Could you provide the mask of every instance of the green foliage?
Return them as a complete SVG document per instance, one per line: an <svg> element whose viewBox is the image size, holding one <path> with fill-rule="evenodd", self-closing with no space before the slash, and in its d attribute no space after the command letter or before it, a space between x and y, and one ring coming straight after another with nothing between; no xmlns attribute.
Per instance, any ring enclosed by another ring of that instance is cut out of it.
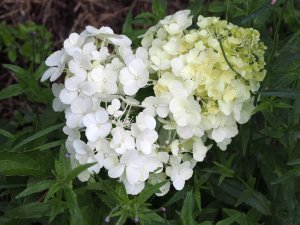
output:
<svg viewBox="0 0 300 225"><path fill-rule="evenodd" d="M33 22L29 22L24 24L19 24L16 26L7 25L6 23L2 22L0 24L0 52L6 54L8 59L12 63L20 62L28 63L32 61L37 64L42 63L44 59L47 55L51 47L52 43L51 41L52 37L51 33L47 32L43 26L37 25Z"/></svg>
<svg viewBox="0 0 300 225"><path fill-rule="evenodd" d="M0 100L6 99L23 94L25 94L28 100L35 103L50 103L52 98L51 91L47 88L43 88L38 81L39 81L41 74L47 69L43 62L49 54L52 47L52 36L44 27L31 22L14 26L8 25L3 22L0 25L0 54L5 56L1 62L0 73L8 72L12 73L17 81L18 82L0 90ZM14 64L18 64L18 66Z"/></svg>
<svg viewBox="0 0 300 225"><path fill-rule="evenodd" d="M164 198L154 196L163 183L152 186L149 183L139 196L127 196L124 186L101 173L94 176L89 182L83 183L77 180L77 175L94 164L83 165L71 170L70 161L64 147L65 137L61 131L63 119L62 115L51 111L51 93L49 87L42 87L38 82L45 68L44 65L37 67L45 58L43 48L37 48L38 43L46 43L45 48L49 49L51 35L42 27L30 23L13 28L3 23L0 26L0 50L6 59L4 67L17 77L18 82L0 91L0 100L23 94L32 104L45 104L44 111L35 114L25 109L19 109L11 120L0 120L0 195L1 199L0 210L0 224L9 225L22 224L54 224L91 225L104 224L106 220L110 224L132 224L157 225L176 224L193 225L233 225L284 224L293 225L300 224L300 206L299 191L300 161L299 142L300 126L299 122L300 104L300 38L299 34L300 2L295 0L277 0L275 5L271 5L270 1L258 0L242 1L238 0L214 1L193 0L189 7L194 15L219 16L241 26L252 27L259 30L268 49L266 57L267 61L267 74L259 93L254 93L257 97L257 107L250 122L239 127L239 134L225 153L213 147L209 152L206 159L195 167L193 179L189 180L182 191L171 190ZM139 35L143 34L146 28L153 25L167 14L167 1L152 1L152 11L135 15L130 11L123 26L123 33L133 39L136 46L140 41ZM34 49L27 46L33 46L31 32L36 31ZM165 141L163 134L159 141Z"/></svg>

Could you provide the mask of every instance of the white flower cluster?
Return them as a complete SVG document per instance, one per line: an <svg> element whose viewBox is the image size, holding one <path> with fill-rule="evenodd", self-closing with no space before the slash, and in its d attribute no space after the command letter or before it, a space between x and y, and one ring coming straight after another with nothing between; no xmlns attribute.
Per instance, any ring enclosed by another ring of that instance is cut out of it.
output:
<svg viewBox="0 0 300 225"><path fill-rule="evenodd" d="M186 180L191 179L196 161L203 161L211 145L203 144L210 139L214 140L223 151L238 132L237 123L244 123L249 120L253 106L250 91L256 91L264 75L264 46L259 41L259 33L252 29L243 29L216 18L198 18L198 29L186 29L192 25L192 18L187 10L169 16L147 31L143 37L142 46L134 51L131 47L131 40L123 35L117 35L108 27L96 28L89 26L80 34L72 33L64 43L64 49L55 52L47 58L46 63L49 68L43 75L41 80L55 81L62 73L66 74L63 83L53 83L52 88L55 97L53 103L54 111L65 111L66 125L63 130L68 137L66 143L73 167L93 162L97 163L77 177L82 181L87 181L93 173L99 173L101 168L105 168L110 178L118 178L125 186L127 193L135 195L142 191L146 181L155 184L166 181L157 196L165 195L170 189L170 180L177 191L183 189ZM147 94L145 98L139 96L140 91Z"/></svg>

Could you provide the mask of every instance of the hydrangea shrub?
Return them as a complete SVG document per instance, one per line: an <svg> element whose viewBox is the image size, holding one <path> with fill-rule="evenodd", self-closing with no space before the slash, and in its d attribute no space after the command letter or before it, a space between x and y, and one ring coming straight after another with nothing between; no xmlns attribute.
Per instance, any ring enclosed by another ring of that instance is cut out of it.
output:
<svg viewBox="0 0 300 225"><path fill-rule="evenodd" d="M96 163L78 176L81 181L88 181L93 173L99 173L100 169L105 169L109 177L118 179L124 184L128 194L136 195L144 189L146 181L152 184L165 182L157 195L162 196L168 192L172 184L177 191L183 189L186 180L192 178L194 166L205 159L207 152L213 144L224 151L238 132L238 125L248 121L254 108L252 93L256 92L265 75L264 52L266 48L260 40L259 32L253 29L239 27L215 17L207 17L199 16L195 26L189 10L184 10L168 16L152 27L142 36L141 47L132 50L130 39L123 35L117 35L108 27L96 28L89 26L80 34L72 33L64 43L64 47L47 58L46 63L49 68L43 75L42 80L55 81L64 73L63 82L53 83L52 88L54 96L53 107L54 111L65 111L66 126L62 129L67 136L66 147L70 155L72 167L92 162Z"/></svg>

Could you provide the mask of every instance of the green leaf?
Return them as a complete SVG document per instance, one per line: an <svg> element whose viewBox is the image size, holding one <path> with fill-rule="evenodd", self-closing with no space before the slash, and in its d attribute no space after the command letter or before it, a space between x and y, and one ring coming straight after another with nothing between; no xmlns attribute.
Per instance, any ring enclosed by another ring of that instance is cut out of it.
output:
<svg viewBox="0 0 300 225"><path fill-rule="evenodd" d="M234 206L237 207L242 203L247 201L246 200L250 198L253 194L253 190L249 189L245 190L244 192L242 192Z"/></svg>
<svg viewBox="0 0 300 225"><path fill-rule="evenodd" d="M295 168L288 171L282 176L275 180L276 181L271 182L272 185L281 183L286 180L293 177L297 177L300 176L300 167L298 166L299 167L295 167Z"/></svg>
<svg viewBox="0 0 300 225"><path fill-rule="evenodd" d="M61 145L62 144L64 144L66 140L64 139L60 140L51 142L35 147L36 148L26 150L26 152L29 151L36 151L34 150L42 151L50 149Z"/></svg>
<svg viewBox="0 0 300 225"><path fill-rule="evenodd" d="M181 199L184 198L185 193L185 189L182 190L177 192L164 204L164 207L168 207L170 206Z"/></svg>
<svg viewBox="0 0 300 225"><path fill-rule="evenodd" d="M8 189L15 188L26 187L26 184L1 184L0 187L0 189Z"/></svg>
<svg viewBox="0 0 300 225"><path fill-rule="evenodd" d="M66 189L64 192L64 193L69 211L70 212L71 220L72 221L71 225L84 225L86 224L82 216L82 214L78 205L77 198L76 199L76 194L72 188L66 188Z"/></svg>
<svg viewBox="0 0 300 225"><path fill-rule="evenodd" d="M32 141L48 134L54 131L63 127L64 125L64 123L60 123L62 124L55 125L40 131L29 137L23 140L15 146L12 150L13 151L14 151L20 148L28 143Z"/></svg>
<svg viewBox="0 0 300 225"><path fill-rule="evenodd" d="M241 136L241 143L243 156L247 155L246 154L247 149L250 138L250 130L251 132L249 124L244 124L240 126Z"/></svg>
<svg viewBox="0 0 300 225"><path fill-rule="evenodd" d="M152 24L153 22L154 20L155 22L155 15L153 15L153 13L148 12L144 12L142 13L141 13L135 17L133 23L138 25L139 23L144 24Z"/></svg>
<svg viewBox="0 0 300 225"><path fill-rule="evenodd" d="M86 170L90 167L94 166L94 165L98 163L94 162L93 163L89 163L82 165L79 166L72 170L68 175L66 179L66 181L71 181L75 178L81 173Z"/></svg>
<svg viewBox="0 0 300 225"><path fill-rule="evenodd" d="M157 21L165 17L167 12L167 1L165 0L152 0L152 11L155 16L157 20Z"/></svg>
<svg viewBox="0 0 300 225"><path fill-rule="evenodd" d="M33 202L35 203L30 203L14 208L9 210L5 213L5 217L16 219L25 219L40 218L45 216L49 216L51 208L51 206L49 203Z"/></svg>
<svg viewBox="0 0 300 225"><path fill-rule="evenodd" d="M214 224L210 221L205 221L199 224L197 225L212 225Z"/></svg>
<svg viewBox="0 0 300 225"><path fill-rule="evenodd" d="M0 100L6 99L9 98L20 95L20 94L24 93L24 89L19 85L21 84L13 84L5 88L0 91Z"/></svg>
<svg viewBox="0 0 300 225"><path fill-rule="evenodd" d="M194 225L193 212L194 204L194 200L193 193L194 192L191 191L187 192L186 197L183 203L183 206L181 210L181 215L180 213L181 220L183 225Z"/></svg>
<svg viewBox="0 0 300 225"><path fill-rule="evenodd" d="M296 160L292 160L287 163L287 165L291 166L300 165L300 159L294 159Z"/></svg>
<svg viewBox="0 0 300 225"><path fill-rule="evenodd" d="M200 184L199 180L198 175L194 174L194 191L195 201L197 206L200 212L202 210L201 203L201 199Z"/></svg>
<svg viewBox="0 0 300 225"><path fill-rule="evenodd" d="M53 185L51 187L48 191L45 197L45 200L43 201L47 202L51 197L52 199L52 196L63 188L64 183L57 182L59 183L56 183Z"/></svg>
<svg viewBox="0 0 300 225"><path fill-rule="evenodd" d="M210 3L208 7L208 11L214 13L219 13L224 12L226 7L225 7L223 2L214 2Z"/></svg>
<svg viewBox="0 0 300 225"><path fill-rule="evenodd" d="M50 215L49 222L50 224L60 212L64 209L65 205L63 205L61 200L59 199L55 199L51 202L52 204Z"/></svg>
<svg viewBox="0 0 300 225"><path fill-rule="evenodd" d="M139 195L136 199L137 202L142 203L146 202L149 198L157 192L159 192L159 188L163 186L166 182L166 181L159 183L155 185L150 185L149 183L146 187Z"/></svg>
<svg viewBox="0 0 300 225"><path fill-rule="evenodd" d="M3 129L0 129L0 135L1 135L9 139L14 139L14 135L7 131Z"/></svg>
<svg viewBox="0 0 300 225"><path fill-rule="evenodd" d="M125 224L126 221L128 217L128 212L124 211L118 220L116 224L117 225L121 225Z"/></svg>
<svg viewBox="0 0 300 225"><path fill-rule="evenodd" d="M235 223L238 217L238 215L236 215L231 217L230 217L226 219L220 221L215 225L230 225L234 224L234 221Z"/></svg>
<svg viewBox="0 0 300 225"><path fill-rule="evenodd" d="M288 90L276 90L272 91L272 90L265 91L261 91L257 92L261 95L268 96L273 96L285 98L300 98L300 90L295 90L292 89Z"/></svg>
<svg viewBox="0 0 300 225"><path fill-rule="evenodd" d="M144 222L144 224L151 224L155 225L158 224L165 224L165 220L159 215L156 213L150 211L150 212L141 213L138 215L138 219L139 219L141 223Z"/></svg>
<svg viewBox="0 0 300 225"><path fill-rule="evenodd" d="M230 209L228 209L224 208L223 211L230 217L217 223L219 225L228 225L233 223L234 222L235 222L242 225L246 225L247 223L245 216L246 215L236 210Z"/></svg>
<svg viewBox="0 0 300 225"><path fill-rule="evenodd" d="M28 75L28 71L25 69L15 65L9 64L3 64L3 67L12 71L17 77L19 79L23 80L24 78L24 76Z"/></svg>
<svg viewBox="0 0 300 225"><path fill-rule="evenodd" d="M263 15L269 12L272 8L271 4L269 3L264 3L264 5L263 5L257 10L251 14L246 17L242 19L241 24L245 24L252 20L256 18L259 18L259 16Z"/></svg>
<svg viewBox="0 0 300 225"><path fill-rule="evenodd" d="M55 184L55 181L51 180L43 180L45 181L41 181L30 186L23 191L15 197L18 198L19 198L27 196L32 194L37 193L50 188L51 186Z"/></svg>
<svg viewBox="0 0 300 225"><path fill-rule="evenodd" d="M88 183L87 186L82 187L75 190L77 194L85 194L87 190L88 191L98 191L102 190L102 185L98 182L96 183Z"/></svg>
<svg viewBox="0 0 300 225"><path fill-rule="evenodd" d="M122 29L122 33L125 34L130 33L132 30L132 11L130 10L127 15L123 24Z"/></svg>
<svg viewBox="0 0 300 225"><path fill-rule="evenodd" d="M115 205L125 204L128 202L124 202L124 200L126 201L123 197L119 195L113 187L114 187L118 184L115 181L111 180L100 180L99 183L100 184L102 189L105 193L107 195L101 196L103 195L98 195L104 198L104 199L101 200L104 200L110 208L112 206ZM124 184L120 184L118 185L122 185Z"/></svg>
<svg viewBox="0 0 300 225"><path fill-rule="evenodd" d="M253 190L252 194L253 195L246 199L244 199L245 204L246 204L254 208L258 211L264 215L271 215L270 202L266 197L257 191ZM245 192L245 186L236 181L225 180L225 181L221 184L220 189L225 192L221 194L230 196L236 199L238 199L241 195L244 190ZM213 178L211 178L212 181L217 184L217 180Z"/></svg>
<svg viewBox="0 0 300 225"><path fill-rule="evenodd" d="M204 0L195 0L191 2L189 8L191 11L191 15L198 16L200 13L204 5L204 3L203 5Z"/></svg>
<svg viewBox="0 0 300 225"><path fill-rule="evenodd" d="M39 164L40 163L33 158L32 158L27 154L18 153L6 152L0 152L0 173L2 173L7 176L27 176L25 175L42 176L46 174L45 168L44 168Z"/></svg>

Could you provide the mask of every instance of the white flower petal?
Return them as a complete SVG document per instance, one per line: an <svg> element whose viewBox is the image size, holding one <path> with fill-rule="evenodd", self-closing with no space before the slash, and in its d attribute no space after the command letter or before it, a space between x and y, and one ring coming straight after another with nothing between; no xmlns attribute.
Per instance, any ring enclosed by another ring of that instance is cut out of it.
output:
<svg viewBox="0 0 300 225"><path fill-rule="evenodd" d="M138 92L139 88L137 85L138 84L134 81L129 81L131 82L127 82L123 87L123 90L125 94L130 96L134 95Z"/></svg>
<svg viewBox="0 0 300 225"><path fill-rule="evenodd" d="M59 95L60 100L65 104L70 104L75 100L78 95L78 93L73 91L70 91L66 89L62 89Z"/></svg>
<svg viewBox="0 0 300 225"><path fill-rule="evenodd" d="M59 66L61 64L61 60L63 56L66 53L62 50L58 50L60 51L56 51L53 53L46 59L45 64L50 67L55 66Z"/></svg>
<svg viewBox="0 0 300 225"><path fill-rule="evenodd" d="M177 178L173 180L173 185L176 190L178 190L178 191L183 189L185 184L185 180L178 178Z"/></svg>
<svg viewBox="0 0 300 225"><path fill-rule="evenodd" d="M100 137L101 131L101 129L96 126L90 126L86 128L86 133L85 131L86 136L89 141L93 142L98 141L96 140Z"/></svg>
<svg viewBox="0 0 300 225"><path fill-rule="evenodd" d="M74 140L73 142L73 146L76 152L83 155L87 154L88 150L88 149L87 145L82 141L80 140Z"/></svg>
<svg viewBox="0 0 300 225"><path fill-rule="evenodd" d="M128 181L130 184L134 184L137 183L141 175L141 172L140 168L136 168L129 166L127 167L126 168L126 177Z"/></svg>
<svg viewBox="0 0 300 225"><path fill-rule="evenodd" d="M110 168L108 172L108 176L112 178L116 178L120 177L123 173L125 168L125 166L121 164L117 164L119 165Z"/></svg>
<svg viewBox="0 0 300 225"><path fill-rule="evenodd" d="M106 123L109 119L109 115L108 113L104 108L100 108L99 110L95 112L95 118L98 124L99 122L99 124Z"/></svg>
<svg viewBox="0 0 300 225"><path fill-rule="evenodd" d="M62 73L63 73L64 67L65 66L60 66L62 67L58 67L58 69L54 72L50 78L51 83L52 82L59 78Z"/></svg>
<svg viewBox="0 0 300 225"><path fill-rule="evenodd" d="M55 72L59 70L59 68L57 67L51 67L47 69L42 76L41 81L42 82L43 82L48 79L55 73L57 73Z"/></svg>
<svg viewBox="0 0 300 225"><path fill-rule="evenodd" d="M83 122L84 126L88 127L93 126L95 126L97 123L96 119L94 115L94 113L90 113L86 115L83 117Z"/></svg>
<svg viewBox="0 0 300 225"><path fill-rule="evenodd" d="M82 83L82 80L79 78L75 76L68 78L65 80L65 88L70 91L77 91L80 87Z"/></svg>
<svg viewBox="0 0 300 225"><path fill-rule="evenodd" d="M85 81L87 82L82 83L81 85L81 89L84 94L88 96L91 96L95 94L97 90L97 87L95 83L89 82Z"/></svg>

